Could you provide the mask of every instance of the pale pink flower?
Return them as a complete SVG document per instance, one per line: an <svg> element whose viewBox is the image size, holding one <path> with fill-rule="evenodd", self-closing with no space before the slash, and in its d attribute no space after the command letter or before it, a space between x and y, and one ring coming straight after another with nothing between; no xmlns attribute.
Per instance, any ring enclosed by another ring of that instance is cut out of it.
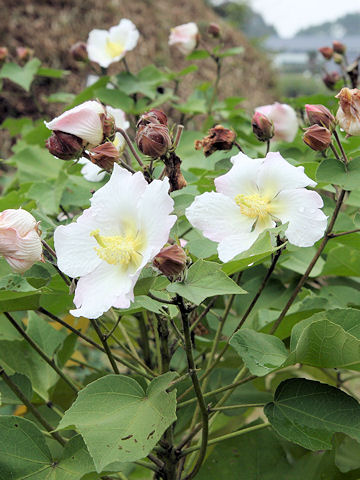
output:
<svg viewBox="0 0 360 480"><path fill-rule="evenodd" d="M294 139L298 130L298 122L295 110L289 105L276 102L271 105L266 105L258 107L254 110L257 112L260 112L273 122L275 132L272 141L279 141L292 142Z"/></svg>
<svg viewBox="0 0 360 480"><path fill-rule="evenodd" d="M0 213L0 253L9 264L14 271L18 273L22 273L29 269L35 262L42 261L42 245L37 222L33 216L25 210L21 209L8 209Z"/></svg>
<svg viewBox="0 0 360 480"><path fill-rule="evenodd" d="M199 32L196 23L192 22L186 24L180 25L173 28L171 30L168 42L170 46L175 46L182 54L187 55L191 53L196 47L199 39Z"/></svg>
<svg viewBox="0 0 360 480"><path fill-rule="evenodd" d="M350 89L344 86L336 97L339 99L339 107L336 116L336 118L341 128L349 135L356 136L360 136L360 90L356 88Z"/></svg>
<svg viewBox="0 0 360 480"><path fill-rule="evenodd" d="M91 200L91 206L74 223L55 229L54 240L59 269L71 277L80 277L76 288L74 300L77 309L70 312L75 316L83 316L96 319L111 307L128 308L134 299L133 289L142 270L159 252L168 240L170 231L177 217L170 215L173 208L173 201L168 193L169 183L167 177L164 181L156 180L148 185L141 171L133 174L115 164L110 181L95 193Z"/></svg>

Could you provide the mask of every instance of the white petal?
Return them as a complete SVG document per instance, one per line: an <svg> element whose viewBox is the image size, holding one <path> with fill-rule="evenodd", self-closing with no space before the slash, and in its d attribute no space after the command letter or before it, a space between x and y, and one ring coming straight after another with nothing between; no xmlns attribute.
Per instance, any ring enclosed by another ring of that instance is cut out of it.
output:
<svg viewBox="0 0 360 480"><path fill-rule="evenodd" d="M99 182L105 178L106 172L101 169L101 168L84 157L82 157L78 162L79 164L83 164L84 166L81 170L81 172L85 179L91 182Z"/></svg>
<svg viewBox="0 0 360 480"><path fill-rule="evenodd" d="M289 222L286 235L290 243L300 247L307 247L311 246L324 235L327 224L327 216L319 209L323 206L323 202L318 192L303 189L283 190L271 203L273 214L284 223Z"/></svg>
<svg viewBox="0 0 360 480"><path fill-rule="evenodd" d="M34 229L36 227L37 223L35 219L28 211L21 209L7 209L0 213L0 229L8 229L10 228L15 229L18 235L22 236L26 235L29 231Z"/></svg>
<svg viewBox="0 0 360 480"><path fill-rule="evenodd" d="M101 262L101 260L95 250L97 243L94 237L89 234L99 228L99 223L94 215L94 211L91 208L86 210L75 222L65 226L61 226L57 227L54 233L54 241L55 249L57 254L58 266L63 272L71 277L76 277L88 274L94 270Z"/></svg>
<svg viewBox="0 0 360 480"><path fill-rule="evenodd" d="M258 192L257 185L257 175L263 161L263 159L252 159L241 153L231 158L233 166L228 173L215 179L215 184L217 192L221 193L233 199L239 194L250 195Z"/></svg>
<svg viewBox="0 0 360 480"><path fill-rule="evenodd" d="M258 237L260 232L254 230L254 231L241 234L239 235L234 235L227 237L219 243L218 248L218 253L219 259L223 262L227 262L233 259L237 255L249 249Z"/></svg>
<svg viewBox="0 0 360 480"><path fill-rule="evenodd" d="M113 58L107 53L107 49L106 47L109 36L109 32L105 30L93 29L89 34L87 45L87 50L89 59L97 63L102 67L106 68L113 62Z"/></svg>
<svg viewBox="0 0 360 480"><path fill-rule="evenodd" d="M89 318L98 318L111 307L128 308L133 297L134 278L137 279L138 274L134 277L129 275L125 272L117 265L111 265L106 262L102 262L94 271L82 277L78 282L75 293L74 300L77 310L70 311L71 314L77 317L83 316Z"/></svg>
<svg viewBox="0 0 360 480"><path fill-rule="evenodd" d="M260 194L272 198L280 191L309 186L313 187L317 185L304 173L304 167L300 166L296 167L287 162L278 152L268 153L260 169L259 170L257 183L259 188Z"/></svg>
<svg viewBox="0 0 360 480"><path fill-rule="evenodd" d="M126 119L126 117L124 111L118 108L114 108L110 106L106 106L106 111L113 116L115 121L116 127L121 128L124 130L126 130L129 128L130 124Z"/></svg>
<svg viewBox="0 0 360 480"><path fill-rule="evenodd" d="M219 242L231 236L238 235L250 232L254 220L242 214L239 208L234 201L221 193L211 192L207 192L195 198L191 206L186 209L186 216L191 224L200 230L204 236L214 241Z"/></svg>
<svg viewBox="0 0 360 480"><path fill-rule="evenodd" d="M114 42L122 44L124 46L125 52L133 49L137 44L139 37L139 33L134 24L128 19L122 19L118 25L110 28L109 33L110 40Z"/></svg>

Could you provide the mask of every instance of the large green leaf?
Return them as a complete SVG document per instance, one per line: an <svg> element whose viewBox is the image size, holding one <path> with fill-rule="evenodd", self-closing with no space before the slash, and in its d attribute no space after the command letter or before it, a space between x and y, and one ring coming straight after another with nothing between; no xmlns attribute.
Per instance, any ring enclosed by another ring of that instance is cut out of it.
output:
<svg viewBox="0 0 360 480"><path fill-rule="evenodd" d="M10 62L4 64L0 71L0 78L8 78L13 82L19 85L24 89L28 91L36 73L41 65L41 61L37 58L33 58L26 63L22 68L18 64Z"/></svg>
<svg viewBox="0 0 360 480"><path fill-rule="evenodd" d="M85 440L98 472L104 470L106 466L116 461L134 461L144 457L150 452L166 429L175 421L176 395L175 390L167 394L165 390L176 375L173 371L152 380L145 393L141 386L132 378L122 375L108 375L93 382L87 386L78 394L78 398L66 413L59 424L58 429L71 428L77 428Z"/></svg>
<svg viewBox="0 0 360 480"><path fill-rule="evenodd" d="M328 368L346 368L356 370L360 370L360 311L355 309L336 309L318 313L300 322L293 328L291 338L291 353L287 362L289 364L302 363L310 365Z"/></svg>
<svg viewBox="0 0 360 480"><path fill-rule="evenodd" d="M253 375L262 376L267 374L283 365L288 356L288 353L286 347L280 339L276 337L249 329L244 328L235 333L230 342L231 345L242 358L247 367Z"/></svg>
<svg viewBox="0 0 360 480"><path fill-rule="evenodd" d="M21 402L19 399L6 383L0 377L0 405L9 404L19 405ZM25 396L27 398L31 401L32 395L32 388L30 380L24 375L16 373L10 377L13 383L15 383Z"/></svg>
<svg viewBox="0 0 360 480"><path fill-rule="evenodd" d="M291 441L311 450L332 449L331 439L334 433L339 432L345 433L356 440L360 441L360 405L356 400L342 391L334 387L314 381L297 378L292 378L281 383L275 393L274 401L266 405L264 411L274 429L282 436Z"/></svg>
<svg viewBox="0 0 360 480"><path fill-rule="evenodd" d="M60 170L63 166L63 161L58 159L53 156L46 150L36 145L32 145L24 148L17 152L10 158L10 163L18 168L18 177L21 182L38 182L44 179L57 178Z"/></svg>
<svg viewBox="0 0 360 480"><path fill-rule="evenodd" d="M240 287L221 270L221 265L217 263L199 260L191 266L184 281L170 284L167 288L169 292L179 294L195 304L199 304L208 297L223 294L242 294L247 293Z"/></svg>
<svg viewBox="0 0 360 480"><path fill-rule="evenodd" d="M317 170L316 177L318 182L338 185L348 190L359 189L360 181L360 159L359 157L352 160L349 164L346 171L343 163L333 158L324 159Z"/></svg>

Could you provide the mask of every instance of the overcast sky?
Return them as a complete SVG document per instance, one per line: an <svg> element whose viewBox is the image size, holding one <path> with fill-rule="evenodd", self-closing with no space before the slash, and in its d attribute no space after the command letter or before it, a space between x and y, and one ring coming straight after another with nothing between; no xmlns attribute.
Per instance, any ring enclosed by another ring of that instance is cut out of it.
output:
<svg viewBox="0 0 360 480"><path fill-rule="evenodd" d="M332 21L348 13L360 12L360 0L248 0L254 10L262 14L266 22L274 25L279 33L283 37L290 37L295 33L302 28L328 21ZM360 24L359 26L359 34L360 32Z"/></svg>

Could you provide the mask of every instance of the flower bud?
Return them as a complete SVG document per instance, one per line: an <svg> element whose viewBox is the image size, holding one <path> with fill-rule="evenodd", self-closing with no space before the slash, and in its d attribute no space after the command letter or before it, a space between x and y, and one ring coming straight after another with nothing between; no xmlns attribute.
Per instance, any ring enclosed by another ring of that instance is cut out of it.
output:
<svg viewBox="0 0 360 480"><path fill-rule="evenodd" d="M215 38L219 38L221 35L221 30L218 24L214 23L210 23L209 27L208 28L208 34L214 37Z"/></svg>
<svg viewBox="0 0 360 480"><path fill-rule="evenodd" d="M252 119L252 126L253 132L259 141L265 142L271 139L274 135L274 125L272 121L265 115L259 112L255 112Z"/></svg>
<svg viewBox="0 0 360 480"><path fill-rule="evenodd" d="M103 128L103 141L109 140L112 141L114 140L116 131L116 125L114 117L109 113L108 112L102 116Z"/></svg>
<svg viewBox="0 0 360 480"><path fill-rule="evenodd" d="M89 153L90 158L92 162L104 170L111 171L113 167L114 162L116 162L119 158L119 151L112 142L107 142L92 149Z"/></svg>
<svg viewBox="0 0 360 480"><path fill-rule="evenodd" d="M332 57L334 52L332 48L330 47L322 47L318 49L318 50L326 60L330 60Z"/></svg>
<svg viewBox="0 0 360 480"><path fill-rule="evenodd" d="M21 46L16 48L16 54L19 61L24 62L28 61L33 55L34 51L31 49L30 48Z"/></svg>
<svg viewBox="0 0 360 480"><path fill-rule="evenodd" d="M334 90L334 88L336 84L340 79L340 75L338 72L334 71L335 72L327 73L325 74L322 79L327 88L331 89L329 90Z"/></svg>
<svg viewBox="0 0 360 480"><path fill-rule="evenodd" d="M208 135L201 140L197 140L195 143L195 149L198 150L203 149L204 155L207 157L216 151L221 150L230 150L235 142L236 136L235 132L220 125L216 125L216 126L210 129Z"/></svg>
<svg viewBox="0 0 360 480"><path fill-rule="evenodd" d="M306 112L310 125L314 125L316 124L324 127L332 131L334 130L336 123L335 117L332 114L325 106L321 105L314 105L306 104L305 107Z"/></svg>
<svg viewBox="0 0 360 480"><path fill-rule="evenodd" d="M166 125L154 123L149 123L149 124L140 126L137 131L135 140L140 151L144 154L153 158L157 158L162 156L168 151L172 144L168 128Z"/></svg>
<svg viewBox="0 0 360 480"><path fill-rule="evenodd" d="M339 65L341 65L343 61L343 56L341 54L334 52L333 57L334 62Z"/></svg>
<svg viewBox="0 0 360 480"><path fill-rule="evenodd" d="M5 60L8 56L8 48L3 46L1 47L0 48L0 61L1 61Z"/></svg>
<svg viewBox="0 0 360 480"><path fill-rule="evenodd" d="M338 41L333 41L333 48L334 52L335 52L342 55L346 52L346 45Z"/></svg>
<svg viewBox="0 0 360 480"><path fill-rule="evenodd" d="M346 87L341 89L340 93L335 97L339 99L339 108L337 113L336 118L340 126L348 135L359 136L360 134L360 90L356 89L350 89Z"/></svg>
<svg viewBox="0 0 360 480"><path fill-rule="evenodd" d="M352 63L346 68L346 71L351 81L353 88L357 88L356 87L358 83L359 71L359 65L358 61L356 61Z"/></svg>
<svg viewBox="0 0 360 480"><path fill-rule="evenodd" d="M160 252L156 256L153 260L153 265L158 269L166 276L172 279L177 278L184 270L186 266L186 262L187 256L183 249L179 246L175 244L162 248Z"/></svg>
<svg viewBox="0 0 360 480"><path fill-rule="evenodd" d="M165 113L161 110L156 109L152 109L148 112L146 112L140 116L140 118L137 124L137 129L141 126L148 125L149 123L153 123L158 124L167 125L167 117Z"/></svg>
<svg viewBox="0 0 360 480"><path fill-rule="evenodd" d="M327 128L317 125L313 125L304 132L303 141L311 148L316 151L324 151L330 146L331 142L331 132Z"/></svg>
<svg viewBox="0 0 360 480"><path fill-rule="evenodd" d="M46 147L52 155L63 160L70 160L79 158L83 152L83 143L81 139L77 136L59 131L53 131L52 135L47 139L46 143Z"/></svg>
<svg viewBox="0 0 360 480"><path fill-rule="evenodd" d="M87 47L85 43L83 42L76 42L70 49L70 53L74 60L79 61L86 62L88 59Z"/></svg>
<svg viewBox="0 0 360 480"><path fill-rule="evenodd" d="M29 269L36 261L43 261L42 252L42 247L39 228L36 220L30 213L25 210L19 209L9 209L0 213L0 255L3 255L5 259L16 273L22 273Z"/></svg>

